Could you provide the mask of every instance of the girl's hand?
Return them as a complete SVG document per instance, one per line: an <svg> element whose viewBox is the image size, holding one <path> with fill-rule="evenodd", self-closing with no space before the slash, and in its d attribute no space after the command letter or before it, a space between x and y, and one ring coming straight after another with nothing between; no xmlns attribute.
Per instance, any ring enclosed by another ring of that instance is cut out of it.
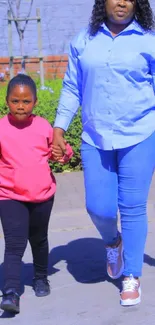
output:
<svg viewBox="0 0 155 325"><path fill-rule="evenodd" d="M73 155L73 151L70 145L67 143L66 146L66 152L63 156L63 157L58 160L58 162L64 164L68 163L70 159L71 159Z"/></svg>
<svg viewBox="0 0 155 325"><path fill-rule="evenodd" d="M68 161L72 158L73 154L73 151L70 145L66 143L65 150L66 153L64 154L62 150L60 150L60 147L54 146L53 145L53 150L52 152L54 152L54 156L53 153L52 154L52 160L56 161L62 164L68 163Z"/></svg>
<svg viewBox="0 0 155 325"><path fill-rule="evenodd" d="M53 129L53 133L52 150L52 157L53 157L55 161L59 161L59 159L61 159L66 153L66 140L64 138L64 130L63 130L59 128L55 128Z"/></svg>
<svg viewBox="0 0 155 325"><path fill-rule="evenodd" d="M52 145L51 149L52 147L52 160L57 161L59 161L64 155L64 154L61 148L57 145Z"/></svg>
<svg viewBox="0 0 155 325"><path fill-rule="evenodd" d="M52 150L52 156L53 160L63 164L68 162L71 158L73 156L73 152L72 149L69 144L68 145L66 141L64 138L64 130L63 130L59 128L54 128L53 131L53 135Z"/></svg>

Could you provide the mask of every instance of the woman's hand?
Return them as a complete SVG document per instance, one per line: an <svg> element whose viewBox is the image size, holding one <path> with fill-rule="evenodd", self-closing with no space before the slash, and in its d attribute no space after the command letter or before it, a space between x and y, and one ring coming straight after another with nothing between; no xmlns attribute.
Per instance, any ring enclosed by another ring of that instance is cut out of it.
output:
<svg viewBox="0 0 155 325"><path fill-rule="evenodd" d="M53 134L52 151L52 160L56 161L63 164L67 163L72 157L73 155L73 151L70 145L68 144L67 143L63 136L64 136L64 130L58 128L54 128Z"/></svg>
<svg viewBox="0 0 155 325"><path fill-rule="evenodd" d="M52 160L57 161L59 161L64 156L63 152L59 146L52 145L52 153L51 151L52 156Z"/></svg>
<svg viewBox="0 0 155 325"><path fill-rule="evenodd" d="M55 128L53 129L53 133L52 150L52 154L53 160L58 161L60 161L62 158L66 153L66 143L67 143L65 139L64 138L64 130L63 130L59 128Z"/></svg>

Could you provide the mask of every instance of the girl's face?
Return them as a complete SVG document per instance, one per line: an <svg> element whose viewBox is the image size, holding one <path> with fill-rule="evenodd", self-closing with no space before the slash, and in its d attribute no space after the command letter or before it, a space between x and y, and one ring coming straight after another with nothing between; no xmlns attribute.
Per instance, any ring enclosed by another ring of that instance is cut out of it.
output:
<svg viewBox="0 0 155 325"><path fill-rule="evenodd" d="M109 22L117 24L129 24L132 19L134 18L136 7L136 0L106 0L105 3L106 11Z"/></svg>
<svg viewBox="0 0 155 325"><path fill-rule="evenodd" d="M16 85L11 91L8 97L6 99L8 107L9 105L10 114L14 116L16 120L21 121L23 121L27 119L31 114L33 110L33 109L37 102L37 100L30 87L23 85Z"/></svg>

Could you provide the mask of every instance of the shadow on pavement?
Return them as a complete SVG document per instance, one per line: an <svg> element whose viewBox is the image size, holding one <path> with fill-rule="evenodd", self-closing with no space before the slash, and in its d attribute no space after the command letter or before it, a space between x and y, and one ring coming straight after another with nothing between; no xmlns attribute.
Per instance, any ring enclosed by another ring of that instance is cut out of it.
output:
<svg viewBox="0 0 155 325"><path fill-rule="evenodd" d="M77 282L84 283L97 283L106 281L111 282L120 289L121 281L120 279L116 281L111 281L106 272L106 251L105 251L102 239L92 238L82 238L70 242L66 245L53 248L50 253L50 259L54 267L58 262L62 261L66 261L67 268L68 272L72 275Z"/></svg>
<svg viewBox="0 0 155 325"><path fill-rule="evenodd" d="M2 314L0 314L0 318L8 318L6 319L11 318L15 318L16 316L17 315L7 312L2 312Z"/></svg>
<svg viewBox="0 0 155 325"><path fill-rule="evenodd" d="M147 265L155 267L155 258L152 258L150 255L144 254L144 263L149 264Z"/></svg>
<svg viewBox="0 0 155 325"><path fill-rule="evenodd" d="M57 272L62 271L54 267L58 262L65 261L66 263L68 272L73 276L76 281L84 284L97 283L107 281L113 283L120 291L121 285L121 279L113 281L107 276L106 271L106 254L103 243L102 239L92 238L82 238L70 242L66 245L56 247L51 250L49 256L49 270L48 274L51 275ZM32 286L33 272L33 267L32 263L24 264L23 262L22 267L22 293L24 293L24 286ZM0 290L2 290L3 284L3 263L0 266ZM5 318L12 317L7 314L3 313L0 318Z"/></svg>

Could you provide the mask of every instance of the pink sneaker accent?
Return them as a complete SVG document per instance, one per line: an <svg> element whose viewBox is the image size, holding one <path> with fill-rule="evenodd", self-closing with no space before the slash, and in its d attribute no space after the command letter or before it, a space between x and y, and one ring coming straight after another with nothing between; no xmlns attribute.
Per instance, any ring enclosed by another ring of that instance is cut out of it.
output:
<svg viewBox="0 0 155 325"><path fill-rule="evenodd" d="M141 292L140 283L139 279L135 279L131 274L130 277L126 279L122 282L122 287L121 298L120 302L122 306L131 306L139 304L141 301Z"/></svg>

